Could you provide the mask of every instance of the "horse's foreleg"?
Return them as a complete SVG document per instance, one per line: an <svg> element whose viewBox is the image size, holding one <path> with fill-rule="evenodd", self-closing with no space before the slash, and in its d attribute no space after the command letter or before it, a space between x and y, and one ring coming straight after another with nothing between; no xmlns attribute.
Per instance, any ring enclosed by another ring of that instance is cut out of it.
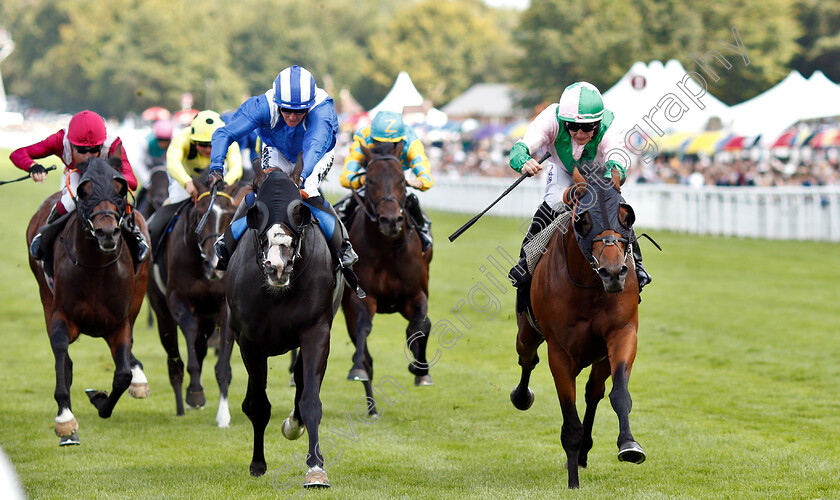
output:
<svg viewBox="0 0 840 500"><path fill-rule="evenodd" d="M348 289L345 293L344 305L345 319L349 336L355 347L352 358L353 364L347 378L348 381L370 382L372 375L372 359L367 349L366 340L372 329L372 320L376 307L375 299L371 298L364 300L358 299L353 292ZM370 384L365 384L365 391Z"/></svg>
<svg viewBox="0 0 840 500"><path fill-rule="evenodd" d="M635 357L637 341L635 331L612 339L608 343L609 358L613 382L613 387L610 393L610 400L613 408L617 415L619 423L619 434L617 443L619 449L618 460L634 463L641 463L645 461L646 456L642 448L634 439L630 430L629 415L632 408L632 400L628 388L630 375Z"/></svg>
<svg viewBox="0 0 840 500"><path fill-rule="evenodd" d="M251 419L254 435L252 461L250 465L250 472L252 476L257 477L262 476L266 471L267 467L264 454L264 437L265 429L269 421L271 412L271 405L266 394L267 373L268 369L266 356L259 347L249 342L245 338L240 337L239 345L243 361L248 373L248 384L245 398L242 404L242 411Z"/></svg>
<svg viewBox="0 0 840 500"><path fill-rule="evenodd" d="M518 409L524 411L530 408L533 403L535 396L529 387L530 376L532 371L539 361L537 353L538 348L544 340L542 335L531 326L524 314L517 315L517 322L519 330L517 336L516 347L521 368L521 375L519 383L511 393L510 398L514 406Z"/></svg>
<svg viewBox="0 0 840 500"><path fill-rule="evenodd" d="M606 358L593 365L585 389L585 394L586 408L583 423L584 435L578 463L582 468L587 466L588 453L592 448L593 444L592 433L597 406L605 393L605 381L610 375L609 361Z"/></svg>
<svg viewBox="0 0 840 500"><path fill-rule="evenodd" d="M62 319L53 323L49 339L55 360L56 383L54 397L58 406L57 415L55 419L55 434L60 437L60 445L71 444L80 444L76 434L78 424L71 410L70 388L72 384L72 361L69 356L70 336L66 324Z"/></svg>
<svg viewBox="0 0 840 500"><path fill-rule="evenodd" d="M153 305L158 321L158 331L161 343L167 355L167 362L169 379L175 395L176 403L176 415L181 416L185 415L183 400L183 392L182 387L184 372L184 364L180 356L178 341L178 334L177 325L168 308L164 303L161 307L161 301L158 301L153 293L149 293L150 301Z"/></svg>
<svg viewBox="0 0 840 500"><path fill-rule="evenodd" d="M583 439L583 426L579 418L575 403L576 395L575 380L576 372L567 354L553 343L548 342L548 358L563 416L563 423L561 429L561 442L565 452L567 460L566 464L568 471L568 485L570 489L579 487L579 478L578 474L579 456Z"/></svg>
<svg viewBox="0 0 840 500"><path fill-rule="evenodd" d="M318 440L318 429L322 416L322 404L320 398L320 389L326 369L329 352L329 325L322 321L300 335L301 340L300 359L303 387L298 386L297 392L300 396L296 403L295 415L300 417L309 436L309 453L306 462L310 469L317 467L322 469L324 462Z"/></svg>
<svg viewBox="0 0 840 500"><path fill-rule="evenodd" d="M219 406L216 418L219 427L224 428L228 427L230 422L230 415L228 399L228 391L232 376L231 366L230 361L233 348L233 331L227 326L226 315L224 311L221 316L220 320L221 326L219 334L219 352L217 362L215 366L215 372L220 394ZM223 305L223 311L227 308Z"/></svg>
<svg viewBox="0 0 840 500"><path fill-rule="evenodd" d="M86 391L91 403L97 408L99 416L103 418L109 418L117 402L129 386L132 378L130 364L131 352L131 324L126 320L112 336L105 337L111 352L115 367L111 393L107 394L101 391L90 390Z"/></svg>
<svg viewBox="0 0 840 500"><path fill-rule="evenodd" d="M170 307L178 324L184 335L188 353L187 368L190 379L187 389L186 399L187 405L193 408L202 408L206 403L206 399L201 382L201 367L196 347L198 333L198 322L187 305L175 297L170 297Z"/></svg>
<svg viewBox="0 0 840 500"><path fill-rule="evenodd" d="M415 375L415 386L434 385L428 370L432 366L428 363L426 354L429 336L431 329L431 322L427 314L427 298L425 294L420 294L402 312L403 316L409 321L406 331L406 339L413 357L408 367L409 371Z"/></svg>

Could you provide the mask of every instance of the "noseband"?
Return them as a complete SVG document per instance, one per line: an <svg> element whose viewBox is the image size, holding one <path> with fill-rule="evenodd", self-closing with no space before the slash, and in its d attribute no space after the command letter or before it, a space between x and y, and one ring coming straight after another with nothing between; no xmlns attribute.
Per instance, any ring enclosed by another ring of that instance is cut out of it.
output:
<svg viewBox="0 0 840 500"><path fill-rule="evenodd" d="M93 221L97 216L113 217L119 227L122 227L123 221L123 215L119 214L116 210L107 209L103 210L96 210L86 217L82 218L83 227L91 236L95 237L95 229L93 225Z"/></svg>

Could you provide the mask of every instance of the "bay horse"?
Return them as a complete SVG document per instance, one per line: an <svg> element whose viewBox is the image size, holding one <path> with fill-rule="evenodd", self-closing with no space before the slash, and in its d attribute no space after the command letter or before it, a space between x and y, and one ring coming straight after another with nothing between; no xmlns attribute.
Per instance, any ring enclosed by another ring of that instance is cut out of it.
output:
<svg viewBox="0 0 840 500"><path fill-rule="evenodd" d="M613 381L610 400L619 422L618 460L641 464L647 456L630 432L629 418L632 402L628 388L629 379L636 353L637 343L639 289L634 271L631 248L633 233L634 211L621 198L618 183L585 178L576 171L575 178L580 181L567 192L574 209L569 221L553 234L545 252L534 270L530 293L531 317L525 300L516 300L518 333L516 345L522 377L510 396L513 406L526 411L534 401L534 394L528 387L531 372L538 362L537 348L546 340L548 358L562 412L561 442L566 454L569 488L579 488L578 467L586 467L588 453L592 447L592 430L596 408L605 393L605 380L611 376ZM575 405L575 377L586 367L592 365L585 389L586 410L581 424Z"/></svg>
<svg viewBox="0 0 840 500"><path fill-rule="evenodd" d="M142 365L132 354L133 326L143 300L148 276L148 260L135 265L129 248L120 231L126 217L131 217L148 240L145 219L135 210L126 215L128 186L119 170L119 162L96 158L77 166L83 173L76 192L77 215L69 217L54 244L54 281L52 286L44 275L41 264L30 256L29 265L38 282L48 335L55 359L56 383L54 396L58 406L54 427L62 445L80 444L77 432L78 425L71 408L70 388L73 380L72 363L67 349L82 333L105 339L115 364L111 393L89 389L85 391L101 418L109 418L117 402L127 388L133 397L146 397L149 391ZM51 208L61 195L55 192L44 202L30 221L26 235L28 245L46 220Z"/></svg>
<svg viewBox="0 0 840 500"><path fill-rule="evenodd" d="M228 191L235 191L235 186L219 192L211 205L211 196L202 182L195 182L200 193L194 202L188 200L170 225L166 242L159 251L155 252L151 279L148 284L147 291L151 306L155 313L161 342L167 354L168 373L175 396L177 416L184 416L184 400L182 386L184 375L184 363L180 355L178 343L178 326L184 334L187 350L187 369L190 379L186 392L186 403L193 408L202 408L207 402L201 382L202 365L208 350L208 339L220 328L221 336L218 343L218 355L215 370L220 396L216 419L219 427L229 427L230 415L227 395L231 377L230 359L233 339L226 335L227 307L225 297L224 273L215 269L218 258L213 247L216 239L230 223L236 208L233 197ZM206 213L208 217L199 235L195 233L199 223Z"/></svg>
<svg viewBox="0 0 840 500"><path fill-rule="evenodd" d="M348 333L355 346L353 365L348 375L347 380L363 382L367 398L372 401L373 360L367 347L367 338L371 331L373 318L376 313L400 313L408 322L406 333L407 343L413 358L407 369L415 376L415 386L433 385L426 357L426 348L431 325L428 315L429 267L433 252L431 246L424 254L418 231L411 224L411 217L405 214L406 182L400 160L403 145L401 141L394 147L390 144L381 144L371 149L361 146L366 160L365 197L358 201L359 220L348 229L350 240L360 260L353 266L368 297L361 299L349 288L344 293L342 304ZM369 413L376 414L375 405L369 405ZM352 196L360 197L355 191Z"/></svg>
<svg viewBox="0 0 840 500"><path fill-rule="evenodd" d="M268 357L280 355L299 347L299 353L294 364L295 395L294 408L280 428L287 439L297 439L306 431L309 435L309 450L306 461L309 468L303 485L307 487L329 487L318 439L318 431L322 413L320 389L326 369L332 323L340 303L341 292L345 286L343 277L333 269L332 257L320 228L313 226L310 208L302 201L298 181L303 162L299 159L291 177L278 169L258 170L255 174L256 201L251 203L246 216L248 226L230 260L226 276L226 290L229 309L228 323L236 338L248 375L247 393L241 408L252 422L254 437L250 472L252 476L262 476L267 468L264 455L264 434L272 410L266 394Z"/></svg>

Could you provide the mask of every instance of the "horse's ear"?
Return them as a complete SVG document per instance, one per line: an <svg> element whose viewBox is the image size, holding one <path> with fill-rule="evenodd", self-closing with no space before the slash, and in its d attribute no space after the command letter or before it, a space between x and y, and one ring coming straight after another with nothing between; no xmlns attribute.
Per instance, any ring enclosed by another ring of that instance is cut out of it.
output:
<svg viewBox="0 0 840 500"><path fill-rule="evenodd" d="M262 166L262 162L260 157L253 159L252 163L254 174L254 180L255 186L260 186L263 182L265 180L266 174Z"/></svg>
<svg viewBox="0 0 840 500"><path fill-rule="evenodd" d="M253 206L249 208L246 215L247 225L249 228L257 230L260 234L267 228L269 221L269 211L267 205L263 202L258 200Z"/></svg>
<svg viewBox="0 0 840 500"><path fill-rule="evenodd" d="M298 155L295 166L290 177L295 184L299 187L302 183L301 175L303 168L303 152L300 152Z"/></svg>
<svg viewBox="0 0 840 500"><path fill-rule="evenodd" d="M400 158L403 152L405 142L401 140L396 143L396 144L394 148L394 152L393 153L395 157Z"/></svg>
<svg viewBox="0 0 840 500"><path fill-rule="evenodd" d="M584 237L591 231L592 227L592 223L588 212L584 212L578 216L575 216L573 225L575 231L579 236Z"/></svg>
<svg viewBox="0 0 840 500"><path fill-rule="evenodd" d="M635 214L633 208L628 204L620 204L620 208L619 219L620 224L628 229L632 228L632 227L635 222Z"/></svg>
<svg viewBox="0 0 840 500"><path fill-rule="evenodd" d="M621 187L622 183L621 175L617 168L613 168L612 171L612 181L619 192L621 191Z"/></svg>
<svg viewBox="0 0 840 500"><path fill-rule="evenodd" d="M92 182L89 180L84 180L77 186L76 195L80 200L85 200L89 198L92 194L93 190L92 189Z"/></svg>
<svg viewBox="0 0 840 500"><path fill-rule="evenodd" d="M310 224L312 216L311 211L307 205L300 200L292 200L287 207L287 218L295 224L295 231L298 232L304 227Z"/></svg>
<svg viewBox="0 0 840 500"><path fill-rule="evenodd" d="M575 184L586 184L586 180L579 170L578 167L574 167L573 174L573 179Z"/></svg>
<svg viewBox="0 0 840 500"><path fill-rule="evenodd" d="M365 157L366 161L369 161L372 155L371 151L364 145L366 144L360 144L360 148L362 152Z"/></svg>
<svg viewBox="0 0 840 500"><path fill-rule="evenodd" d="M114 157L109 157L107 160L108 164L114 169L119 172L122 172L122 161L120 158Z"/></svg>
<svg viewBox="0 0 840 500"><path fill-rule="evenodd" d="M127 182L124 178L120 177L114 177L113 182L114 188L121 198L125 198L127 196L128 190Z"/></svg>

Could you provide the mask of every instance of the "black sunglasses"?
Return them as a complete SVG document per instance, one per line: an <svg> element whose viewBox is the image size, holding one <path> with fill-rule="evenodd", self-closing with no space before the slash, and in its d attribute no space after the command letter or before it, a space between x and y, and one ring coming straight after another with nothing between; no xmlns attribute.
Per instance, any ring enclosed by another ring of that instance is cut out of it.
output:
<svg viewBox="0 0 840 500"><path fill-rule="evenodd" d="M203 147L208 148L206 147L211 147L212 142L197 142L195 143L197 147Z"/></svg>
<svg viewBox="0 0 840 500"><path fill-rule="evenodd" d="M591 132L595 130L599 126L600 122L582 123L566 122L566 128L571 132L576 132L581 129L584 132Z"/></svg>
<svg viewBox="0 0 840 500"><path fill-rule="evenodd" d="M304 114L308 111L305 109L296 109L282 108L281 106L280 110L282 113L289 114L293 114L297 115L302 114Z"/></svg>
<svg viewBox="0 0 840 500"><path fill-rule="evenodd" d="M82 154L90 154L88 153L98 154L102 147L102 145L92 146L77 146L73 146L77 153Z"/></svg>

